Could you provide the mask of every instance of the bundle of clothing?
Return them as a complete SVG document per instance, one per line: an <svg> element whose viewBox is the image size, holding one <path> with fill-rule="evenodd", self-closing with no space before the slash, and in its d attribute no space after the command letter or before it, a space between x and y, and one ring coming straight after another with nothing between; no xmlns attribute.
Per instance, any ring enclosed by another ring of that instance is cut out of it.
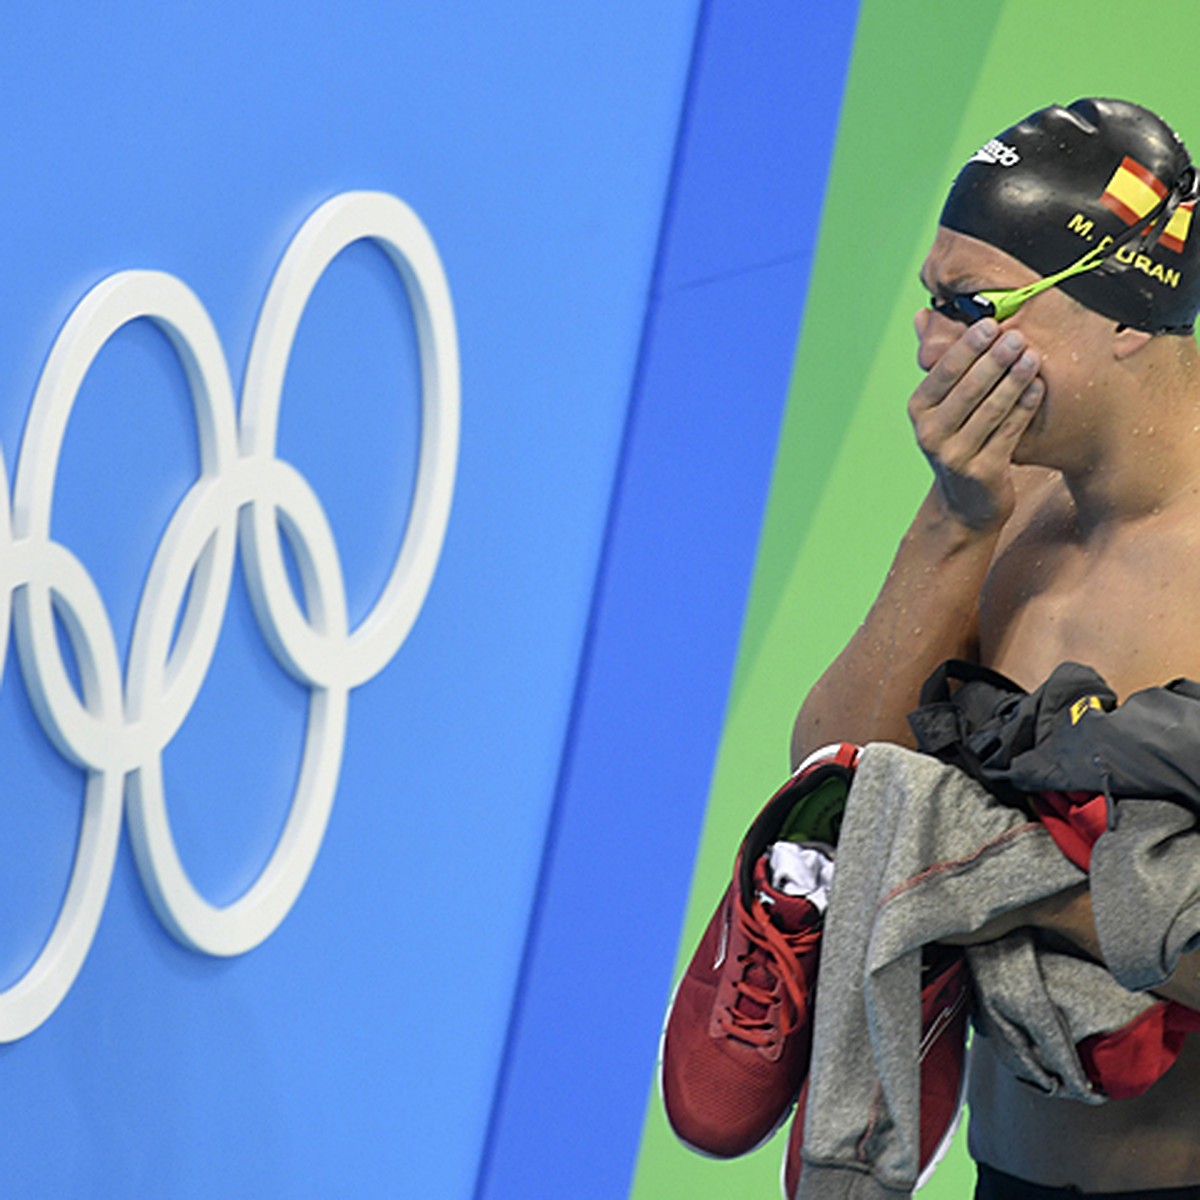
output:
<svg viewBox="0 0 1200 1200"><path fill-rule="evenodd" d="M1134 694L1121 705L1097 672L1078 664L1064 663L1033 693L972 664L949 662L930 679L910 720L922 753L887 744L867 745L859 758L838 843L836 873L825 926L804 1132L799 1196L806 1200L883 1200L912 1192L920 1169L920 988L925 948L980 930L999 916L1088 882L1104 965L1021 930L965 951L974 983L974 1025L1017 1077L1043 1093L1093 1104L1145 1091L1174 1063L1187 1032L1200 1028L1200 1015L1147 993L1172 975L1181 955L1200 942L1200 684L1182 680Z"/></svg>

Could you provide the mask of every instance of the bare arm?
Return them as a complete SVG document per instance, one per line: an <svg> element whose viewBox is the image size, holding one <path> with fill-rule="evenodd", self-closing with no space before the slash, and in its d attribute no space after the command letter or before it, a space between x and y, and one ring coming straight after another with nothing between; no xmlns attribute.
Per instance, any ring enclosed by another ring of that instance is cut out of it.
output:
<svg viewBox="0 0 1200 1200"><path fill-rule="evenodd" d="M1068 940L1096 962L1104 962L1093 914L1091 896L1085 884L1077 888L1049 899L1022 911L1027 918L1026 922L1036 927L1051 930ZM1175 972L1169 979L1153 989L1154 994L1179 1003L1189 1008L1200 1010L1200 950L1181 955Z"/></svg>
<svg viewBox="0 0 1200 1200"><path fill-rule="evenodd" d="M1104 962L1094 922L1090 892L1084 889L1048 901L1035 918L1037 926L1053 930L1074 944L1097 962ZM1154 994L1200 1011L1200 950L1181 955L1175 971L1170 978L1153 989Z"/></svg>
<svg viewBox="0 0 1200 1200"><path fill-rule="evenodd" d="M1011 455L1044 394L1035 353L1024 351L1024 339L999 336L995 321L980 321L947 345L908 402L918 442L934 470L934 485L905 536L877 600L853 638L807 696L796 719L792 741L793 764L824 743L835 740L912 742L905 718L916 705L920 685L942 660L975 655L979 594L1003 528L1016 504ZM917 335L924 337L930 321L946 321L925 310L917 316Z"/></svg>
<svg viewBox="0 0 1200 1200"><path fill-rule="evenodd" d="M834 740L858 741L881 740L912 745L905 715L916 706L919 687L939 663L950 657L974 657L977 637L977 600L995 548L996 535L979 535L945 513L936 493L929 493L904 537L879 595L862 625L807 696L795 722L792 746L794 764L818 746Z"/></svg>
<svg viewBox="0 0 1200 1200"><path fill-rule="evenodd" d="M1021 927L1051 931L1072 944L1095 962L1103 964L1104 959L1094 921L1091 896L1087 883L1075 887L1024 907L1001 914L982 928L971 933L945 939L950 944L967 946L995 940ZM1200 1011L1200 950L1181 955L1175 973L1166 981L1152 989L1154 994Z"/></svg>

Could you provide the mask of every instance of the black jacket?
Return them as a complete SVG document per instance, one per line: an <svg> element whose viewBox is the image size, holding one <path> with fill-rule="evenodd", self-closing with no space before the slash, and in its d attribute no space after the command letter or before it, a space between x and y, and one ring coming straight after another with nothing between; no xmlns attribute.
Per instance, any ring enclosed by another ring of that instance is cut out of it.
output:
<svg viewBox="0 0 1200 1200"><path fill-rule="evenodd" d="M1115 694L1094 669L1071 662L1060 664L1040 687L1030 694L1000 674L953 659L940 667L922 689L922 705L908 717L921 749L960 767L1005 797L1046 790L1104 792L1112 804L1117 798L1170 799L1200 814L1200 684L1184 679L1135 693L1118 707Z"/></svg>
<svg viewBox="0 0 1200 1200"><path fill-rule="evenodd" d="M1028 693L1000 674L952 659L933 674L922 691L922 704L909 718L922 750L967 771L1003 800L1025 807L1027 795L1045 791L1103 793L1108 801L1108 829L1093 846L1089 878L1095 922L1106 966L1119 983L1133 991L1155 987L1173 974L1181 954L1200 946L1200 684L1184 679L1133 694L1118 707L1114 693L1093 669L1073 663L1062 663L1036 691Z"/></svg>

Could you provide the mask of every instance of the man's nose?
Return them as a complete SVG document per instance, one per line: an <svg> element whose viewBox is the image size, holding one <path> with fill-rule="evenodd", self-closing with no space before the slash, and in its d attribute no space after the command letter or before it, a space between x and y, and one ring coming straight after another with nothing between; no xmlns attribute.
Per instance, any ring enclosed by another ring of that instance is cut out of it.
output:
<svg viewBox="0 0 1200 1200"><path fill-rule="evenodd" d="M962 325L928 307L918 310L914 317L914 326L918 339L917 361L922 371L929 371L949 347L963 332Z"/></svg>

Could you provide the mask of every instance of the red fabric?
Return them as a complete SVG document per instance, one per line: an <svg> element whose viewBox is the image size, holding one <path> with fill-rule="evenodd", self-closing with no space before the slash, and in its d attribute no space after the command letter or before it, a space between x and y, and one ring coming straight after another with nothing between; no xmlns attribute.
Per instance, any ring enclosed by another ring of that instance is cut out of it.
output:
<svg viewBox="0 0 1200 1200"><path fill-rule="evenodd" d="M1107 801L1103 794L1092 794L1088 792L1063 792L1047 791L1031 796L1035 812L1066 858L1084 871L1089 871L1093 844L1107 828Z"/></svg>
<svg viewBox="0 0 1200 1200"><path fill-rule="evenodd" d="M1200 1013L1170 1001L1162 1001L1119 1030L1093 1035L1077 1045L1081 1061L1092 1083L1111 1099L1133 1098L1145 1092L1176 1062L1187 1034L1200 1029Z"/></svg>

